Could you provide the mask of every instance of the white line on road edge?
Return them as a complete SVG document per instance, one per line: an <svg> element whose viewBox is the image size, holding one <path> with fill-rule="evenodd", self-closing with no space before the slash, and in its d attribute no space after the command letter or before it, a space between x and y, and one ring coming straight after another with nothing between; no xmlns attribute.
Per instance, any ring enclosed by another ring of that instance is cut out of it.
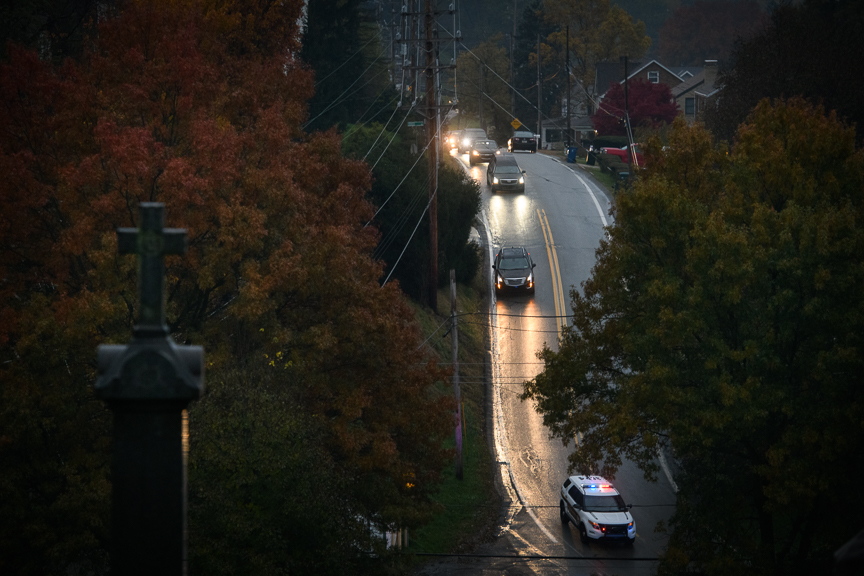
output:
<svg viewBox="0 0 864 576"><path fill-rule="evenodd" d="M673 479L664 454L661 448L658 447L658 458L660 462L662 468L673 490L677 495L678 489L677 485Z"/></svg>
<svg viewBox="0 0 864 576"><path fill-rule="evenodd" d="M575 169L568 166L565 163L554 157L548 157L552 160L567 167L579 180L590 194L593 200L599 214L602 222L604 226L608 226L607 219L606 221L605 215L595 195L583 178L577 173Z"/></svg>
<svg viewBox="0 0 864 576"><path fill-rule="evenodd" d="M599 203L596 197L593 192L583 178L577 173L572 169L571 170L572 172L583 185L589 193L593 200L599 214L604 227L608 225L607 221Z"/></svg>

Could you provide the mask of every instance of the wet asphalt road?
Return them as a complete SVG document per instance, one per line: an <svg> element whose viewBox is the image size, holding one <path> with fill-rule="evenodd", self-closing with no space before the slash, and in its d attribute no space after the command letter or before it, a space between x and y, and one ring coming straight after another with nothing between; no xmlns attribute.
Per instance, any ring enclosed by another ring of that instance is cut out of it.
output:
<svg viewBox="0 0 864 576"><path fill-rule="evenodd" d="M483 227L479 234L486 250L493 255L500 246L527 246L536 264L536 294L500 295L492 309L492 324L493 418L495 422L495 449L501 473L500 489L509 502L497 538L474 552L480 556L445 560L428 565L423 574L508 575L651 575L657 564L642 558L654 558L665 548L666 538L653 530L659 521L666 522L673 512L674 492L670 481L662 472L657 483L648 483L636 466L627 461L612 481L627 503L632 503L638 533L634 545L595 543L584 545L573 525L562 525L558 515L559 490L568 475L567 455L577 447L576 437L565 447L560 440L552 440L533 404L519 399L523 384L543 369L535 354L545 345L557 351L560 324L571 310L569 293L590 276L599 242L604 234L604 224L612 224L608 194L592 179L589 172L563 161L563 157L516 152L515 157L526 174L526 193L492 193L486 185L486 164L467 166L467 155L460 156L469 174L481 183ZM515 558L511 556L542 556L547 558Z"/></svg>

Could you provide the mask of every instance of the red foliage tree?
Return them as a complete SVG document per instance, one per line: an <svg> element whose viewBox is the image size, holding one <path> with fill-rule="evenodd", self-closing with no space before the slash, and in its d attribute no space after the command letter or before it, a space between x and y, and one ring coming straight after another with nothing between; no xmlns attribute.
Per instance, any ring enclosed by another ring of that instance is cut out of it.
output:
<svg viewBox="0 0 864 576"><path fill-rule="evenodd" d="M660 83L652 83L640 78L628 83L628 106L629 116L633 127L648 127L655 128L672 122L679 112L668 85ZM614 83L607 92L592 120L599 135L625 135L624 117L625 101L623 84Z"/></svg>
<svg viewBox="0 0 864 576"><path fill-rule="evenodd" d="M737 39L749 37L768 21L767 14L762 11L754 0L743 0L732 2L725 0L698 0L691 5L683 5L676 10L659 31L658 55L665 64L676 66L700 65L707 59L723 60L728 57Z"/></svg>
<svg viewBox="0 0 864 576"><path fill-rule="evenodd" d="M233 370L269 366L256 384L297 400L322 433L321 445L342 476L357 479L341 497L375 521L417 523L449 454L441 446L452 422L451 401L437 393L434 383L445 376L424 358L412 313L395 284L379 287L382 265L370 258L378 238L374 227L363 227L374 213L364 196L371 180L365 163L343 159L335 133L307 135L301 129L313 89L312 75L297 60L302 0L267 3L239 0L199 3L166 1L124 3L122 11L102 20L81 60L55 68L30 52L12 47L9 61L0 66L0 168L4 173L0 192L0 398L0 517L0 573L51 573L70 565L101 571L107 523L109 412L92 395L97 344L127 341L137 308L136 260L117 254L115 228L136 225L139 201L166 202L168 225L189 230L189 254L167 259L167 319L178 341L205 344L209 381L218 382ZM209 410L229 419L231 406Z"/></svg>

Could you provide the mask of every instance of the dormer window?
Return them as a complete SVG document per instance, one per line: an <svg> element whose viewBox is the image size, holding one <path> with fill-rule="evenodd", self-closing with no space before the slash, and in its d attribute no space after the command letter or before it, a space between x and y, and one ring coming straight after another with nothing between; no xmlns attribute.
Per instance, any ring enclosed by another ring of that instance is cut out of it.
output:
<svg viewBox="0 0 864 576"><path fill-rule="evenodd" d="M654 83L659 83L659 72L657 71L649 71L647 74L649 82Z"/></svg>

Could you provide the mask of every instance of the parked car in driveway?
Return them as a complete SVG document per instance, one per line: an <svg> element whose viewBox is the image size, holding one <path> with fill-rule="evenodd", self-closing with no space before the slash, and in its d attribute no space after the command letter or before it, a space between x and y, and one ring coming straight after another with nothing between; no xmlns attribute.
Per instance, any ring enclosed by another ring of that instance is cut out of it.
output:
<svg viewBox="0 0 864 576"><path fill-rule="evenodd" d="M607 154L617 156L625 163L629 163L628 147L627 146L620 148L615 148L605 147L601 148L601 152ZM642 153L640 144L633 144L633 150L635 153L635 163L639 166L644 166L644 159Z"/></svg>
<svg viewBox="0 0 864 576"><path fill-rule="evenodd" d="M537 139L533 132L525 130L516 130L512 138L508 142L508 151L511 152L518 150L526 150L533 153L537 151Z"/></svg>
<svg viewBox="0 0 864 576"><path fill-rule="evenodd" d="M522 247L501 248L496 256L493 266L495 273L496 293L501 293L507 291L534 293L535 289L535 282L533 270L536 265L533 261L528 250Z"/></svg>
<svg viewBox="0 0 864 576"><path fill-rule="evenodd" d="M503 154L494 158L487 167L487 183L493 193L497 191L506 191L525 192L525 171L520 169L514 157L509 154Z"/></svg>
<svg viewBox="0 0 864 576"><path fill-rule="evenodd" d="M500 154L497 143L493 140L478 140L473 143L471 151L469 154L469 164L473 166L474 164L491 161L498 154Z"/></svg>

